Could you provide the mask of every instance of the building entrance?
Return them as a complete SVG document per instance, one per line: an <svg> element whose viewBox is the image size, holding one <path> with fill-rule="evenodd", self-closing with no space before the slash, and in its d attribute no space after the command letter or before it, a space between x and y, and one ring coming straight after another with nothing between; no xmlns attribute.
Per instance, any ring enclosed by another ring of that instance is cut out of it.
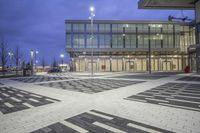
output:
<svg viewBox="0 0 200 133"><path fill-rule="evenodd" d="M93 72L97 72L97 62L92 62L94 63L88 62L88 71L91 72L92 70L92 64L93 66Z"/></svg>
<svg viewBox="0 0 200 133"><path fill-rule="evenodd" d="M136 70L134 61L126 61L125 64L125 70L128 71L132 71Z"/></svg>
<svg viewBox="0 0 200 133"><path fill-rule="evenodd" d="M170 61L163 61L162 64L162 71L171 71L172 69L172 62Z"/></svg>

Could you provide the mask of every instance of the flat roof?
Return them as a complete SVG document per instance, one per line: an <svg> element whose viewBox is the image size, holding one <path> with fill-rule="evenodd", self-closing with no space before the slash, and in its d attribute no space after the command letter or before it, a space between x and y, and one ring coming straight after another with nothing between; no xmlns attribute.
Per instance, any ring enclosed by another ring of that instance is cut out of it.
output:
<svg viewBox="0 0 200 133"><path fill-rule="evenodd" d="M197 0L139 0L138 4L138 8L141 9L176 9L183 10L181 9L188 10L194 10L195 6L194 5L196 1L199 1Z"/></svg>
<svg viewBox="0 0 200 133"><path fill-rule="evenodd" d="M189 22L185 22L173 21L160 21L144 20L94 20L94 23L101 24L178 24L189 25ZM89 20L65 20L65 23L78 23L76 24L81 23L79 24L84 23L91 23L91 21Z"/></svg>

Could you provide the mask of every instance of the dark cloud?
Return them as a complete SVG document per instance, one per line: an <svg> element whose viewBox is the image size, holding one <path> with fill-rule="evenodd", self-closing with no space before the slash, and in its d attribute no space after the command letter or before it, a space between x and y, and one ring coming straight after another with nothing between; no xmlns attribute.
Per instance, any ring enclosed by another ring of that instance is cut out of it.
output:
<svg viewBox="0 0 200 133"><path fill-rule="evenodd" d="M5 38L12 48L16 45L20 45L23 50L27 56L26 59L29 59L29 49L35 49L39 51L39 55L41 58L45 56L47 60L51 61L53 57L59 58L60 53L65 53L65 32L64 19L88 19L89 14L88 9L90 5L94 5L96 8L96 19L111 19L118 20L122 19L131 20L167 20L167 15L173 15L178 17L182 16L181 11L165 10L142 10L137 8L137 0L73 0L0 0L0 37ZM194 11L184 11L183 14L191 18L194 18Z"/></svg>

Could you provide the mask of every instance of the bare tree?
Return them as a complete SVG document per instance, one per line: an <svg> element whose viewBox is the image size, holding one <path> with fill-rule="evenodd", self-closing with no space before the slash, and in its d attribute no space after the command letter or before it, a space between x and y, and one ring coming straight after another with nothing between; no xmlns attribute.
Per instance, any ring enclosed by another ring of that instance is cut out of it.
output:
<svg viewBox="0 0 200 133"><path fill-rule="evenodd" d="M43 70L43 72L46 64L45 58L43 56L41 63L42 63Z"/></svg>
<svg viewBox="0 0 200 133"><path fill-rule="evenodd" d="M0 44L0 54L1 62L2 70L2 74L5 75L5 69L6 71L5 67L6 69L6 65L8 58L8 49L7 51L8 47L7 43L3 40L2 40Z"/></svg>
<svg viewBox="0 0 200 133"><path fill-rule="evenodd" d="M22 54L20 47L17 45L14 51L14 61L16 68L16 75L18 75L18 73L20 65L20 60L21 60L23 56L23 52Z"/></svg>

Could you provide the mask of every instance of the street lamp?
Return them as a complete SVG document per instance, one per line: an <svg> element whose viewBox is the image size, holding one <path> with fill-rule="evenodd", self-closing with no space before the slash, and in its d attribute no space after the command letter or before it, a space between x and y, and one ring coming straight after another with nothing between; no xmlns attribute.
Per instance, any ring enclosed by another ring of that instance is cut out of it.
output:
<svg viewBox="0 0 200 133"><path fill-rule="evenodd" d="M31 48L30 52L31 58L31 75L33 75L33 60L34 56L34 52Z"/></svg>
<svg viewBox="0 0 200 133"><path fill-rule="evenodd" d="M63 69L64 59L63 61L64 57L64 54L60 54L61 61L62 65L62 69Z"/></svg>
<svg viewBox="0 0 200 133"><path fill-rule="evenodd" d="M91 52L91 75L93 78L93 37L94 39L93 30L93 22L95 15L95 9L92 5L90 8L90 14L89 18L91 21L91 47L92 45Z"/></svg>
<svg viewBox="0 0 200 133"><path fill-rule="evenodd" d="M37 54L39 54L39 51L35 51L35 55L34 53L35 57L35 71L37 69L37 65L38 61L37 60Z"/></svg>
<svg viewBox="0 0 200 133"><path fill-rule="evenodd" d="M12 65L12 58L14 54L12 52L8 52L9 59L10 63L10 68Z"/></svg>

